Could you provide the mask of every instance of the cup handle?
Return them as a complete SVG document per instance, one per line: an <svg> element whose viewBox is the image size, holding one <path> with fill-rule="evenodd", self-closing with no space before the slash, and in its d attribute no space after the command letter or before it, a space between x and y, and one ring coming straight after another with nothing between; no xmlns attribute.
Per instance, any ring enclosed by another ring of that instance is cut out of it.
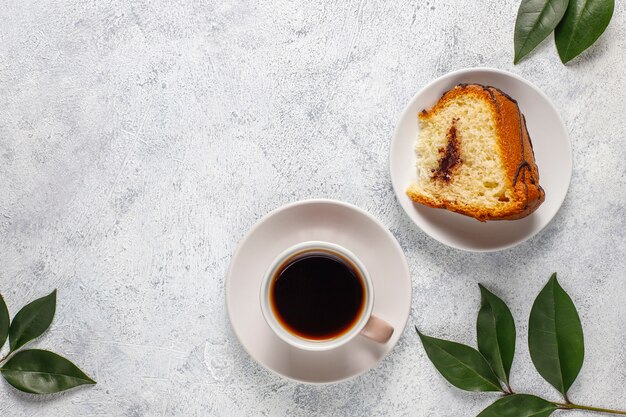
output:
<svg viewBox="0 0 626 417"><path fill-rule="evenodd" d="M391 337L394 332L394 328L388 323L382 319L372 315L361 332L360 333L361 335L374 341L380 343L386 343Z"/></svg>

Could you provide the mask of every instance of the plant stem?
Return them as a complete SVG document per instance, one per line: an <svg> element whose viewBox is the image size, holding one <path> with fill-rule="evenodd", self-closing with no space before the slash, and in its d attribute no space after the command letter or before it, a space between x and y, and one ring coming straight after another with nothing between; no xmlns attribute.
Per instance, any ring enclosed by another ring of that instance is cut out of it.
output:
<svg viewBox="0 0 626 417"><path fill-rule="evenodd" d="M0 364L9 358L14 352L15 351L9 351L4 357L0 358Z"/></svg>
<svg viewBox="0 0 626 417"><path fill-rule="evenodd" d="M558 406L562 409L575 409L587 411L594 411L603 413L607 413L621 415L626 415L626 411L613 410L609 409L595 407L579 405L571 403L553 403Z"/></svg>

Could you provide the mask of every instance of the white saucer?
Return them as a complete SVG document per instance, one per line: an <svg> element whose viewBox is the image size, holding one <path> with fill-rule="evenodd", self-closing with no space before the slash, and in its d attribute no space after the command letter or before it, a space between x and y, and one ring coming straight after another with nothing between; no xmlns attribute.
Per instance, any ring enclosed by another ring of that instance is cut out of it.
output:
<svg viewBox="0 0 626 417"><path fill-rule="evenodd" d="M409 315L411 300L411 281L407 263L403 251L391 233L372 215L350 204L332 200L307 200L284 206L268 214L257 223L242 240L231 261L226 281L226 302L231 323L238 338L251 357L269 370L284 377L300 382L315 383L334 383L356 376L372 368L392 350L404 330ZM260 285L264 273L274 258L287 248L300 242L313 240L327 241L341 245L353 252L363 263L371 275L374 289L374 314L390 323L395 329L393 336L386 344L379 344L359 335L341 348L330 351L315 352L299 350L282 341L270 328L263 317L259 300Z"/></svg>
<svg viewBox="0 0 626 417"><path fill-rule="evenodd" d="M572 172L572 151L565 127L556 109L547 96L529 82L514 74L501 70L486 68L460 70L447 74L433 81L416 94L406 107L395 130L390 151L390 169L394 191L401 205L409 217L427 234L444 244L459 249L481 252L499 250L514 246L532 237L548 224L562 205L568 189ZM521 111L525 114L539 170L540 182L546 193L545 201L535 212L523 219L511 221L494 221L482 223L472 218L440 209L435 209L413 203L405 193L409 183L417 178L415 146L419 130L416 115L423 109L432 107L439 99L443 93L459 83L476 83L498 87L518 101Z"/></svg>

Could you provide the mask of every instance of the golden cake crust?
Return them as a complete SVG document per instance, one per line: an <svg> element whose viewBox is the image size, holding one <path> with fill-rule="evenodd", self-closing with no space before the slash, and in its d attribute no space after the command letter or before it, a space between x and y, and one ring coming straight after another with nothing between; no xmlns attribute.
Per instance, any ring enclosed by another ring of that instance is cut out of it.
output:
<svg viewBox="0 0 626 417"><path fill-rule="evenodd" d="M481 221L492 220L511 220L523 218L535 211L544 200L546 194L539 184L539 175L529 134L526 126L525 119L516 101L500 90L494 87L475 84L460 84L443 94L442 98L430 109L423 109L418 116L420 120L428 120L449 102L459 95L472 95L487 102L493 114L496 127L498 146L497 150L503 163L506 174L507 186L513 190L513 198L510 204L495 208L471 206L455 201L441 201L435 200L421 193L413 187L409 187L407 194L414 202L437 208L442 208L476 218Z"/></svg>

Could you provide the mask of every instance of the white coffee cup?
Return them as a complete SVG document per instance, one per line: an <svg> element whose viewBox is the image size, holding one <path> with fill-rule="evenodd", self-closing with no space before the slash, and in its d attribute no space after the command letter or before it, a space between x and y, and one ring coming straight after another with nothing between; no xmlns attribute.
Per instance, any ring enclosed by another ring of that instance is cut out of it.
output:
<svg viewBox="0 0 626 417"><path fill-rule="evenodd" d="M260 303L264 318L272 330L285 342L299 349L314 351L321 351L334 349L344 345L355 337L360 335L379 343L387 343L394 331L393 327L385 321L372 314L374 299L373 285L369 274L362 262L349 250L336 244L320 241L307 241L295 245L282 252L271 264L267 270L262 281L260 291ZM306 339L291 332L281 324L271 304L271 289L277 270L288 260L303 252L313 252L317 250L323 250L336 253L349 260L358 271L363 280L365 301L359 317L354 322L352 326L335 338L320 340Z"/></svg>

